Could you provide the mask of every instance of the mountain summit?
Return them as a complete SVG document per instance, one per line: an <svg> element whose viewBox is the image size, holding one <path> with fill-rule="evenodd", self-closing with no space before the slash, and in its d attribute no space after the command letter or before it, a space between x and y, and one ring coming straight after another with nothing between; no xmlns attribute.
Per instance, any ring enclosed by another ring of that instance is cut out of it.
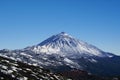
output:
<svg viewBox="0 0 120 80"><path fill-rule="evenodd" d="M56 35L51 36L51 37L45 40L39 44L33 47L32 47L34 52L39 53L54 54L58 54L62 55L67 56L71 57L69 56L75 57L76 55L76 58L79 54L79 58L81 55L81 57L86 56L92 56L107 57L112 57L113 55L107 53L103 53L103 51L99 49L94 46L87 43L79 40L77 39L76 39L70 35L64 32L62 32Z"/></svg>

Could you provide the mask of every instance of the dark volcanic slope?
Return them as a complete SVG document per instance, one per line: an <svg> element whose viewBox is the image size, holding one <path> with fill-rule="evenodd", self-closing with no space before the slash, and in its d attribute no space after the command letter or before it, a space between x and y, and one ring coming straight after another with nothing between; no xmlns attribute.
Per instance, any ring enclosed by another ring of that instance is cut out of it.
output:
<svg viewBox="0 0 120 80"><path fill-rule="evenodd" d="M44 80L65 80L60 76L58 76L50 72L49 70L41 68L37 66L30 65L16 61L2 57L0 57L0 80L41 80L39 79Z"/></svg>

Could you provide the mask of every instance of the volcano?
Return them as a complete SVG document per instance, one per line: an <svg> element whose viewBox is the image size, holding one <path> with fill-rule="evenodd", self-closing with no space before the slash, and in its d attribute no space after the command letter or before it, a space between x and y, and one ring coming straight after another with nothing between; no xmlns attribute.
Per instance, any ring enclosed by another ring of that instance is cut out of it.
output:
<svg viewBox="0 0 120 80"><path fill-rule="evenodd" d="M54 35L40 43L36 45L29 47L23 48L25 49L13 50L9 50L3 49L5 50L0 50L0 55L2 56L16 60L30 64L38 65L39 66L52 70L53 72L57 72L68 71L75 69L84 70L90 73L91 74L101 75L104 76L108 75L110 76L115 75L119 75L120 73L119 66L120 68L120 56L118 56L112 53L106 52L100 49L93 45L89 44L86 42L79 40L64 32L61 32L61 33Z"/></svg>

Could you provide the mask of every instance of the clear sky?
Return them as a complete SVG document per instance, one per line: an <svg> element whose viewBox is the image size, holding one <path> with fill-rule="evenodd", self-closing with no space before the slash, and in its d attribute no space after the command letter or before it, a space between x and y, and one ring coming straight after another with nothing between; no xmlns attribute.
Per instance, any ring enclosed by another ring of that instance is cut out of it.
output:
<svg viewBox="0 0 120 80"><path fill-rule="evenodd" d="M0 49L6 48L11 49L17 49L22 48L40 43L40 42L54 34L55 34L59 33L63 31L66 32L74 37L87 42L94 45L103 50L108 52L112 52L116 54L120 55L120 0L0 0Z"/></svg>

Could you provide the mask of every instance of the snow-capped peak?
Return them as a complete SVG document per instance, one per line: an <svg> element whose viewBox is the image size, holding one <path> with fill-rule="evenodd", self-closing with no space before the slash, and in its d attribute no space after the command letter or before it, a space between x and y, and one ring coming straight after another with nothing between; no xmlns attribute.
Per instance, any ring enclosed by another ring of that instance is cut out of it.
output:
<svg viewBox="0 0 120 80"><path fill-rule="evenodd" d="M60 33L56 36L67 37L73 37L71 36L65 32L62 32Z"/></svg>
<svg viewBox="0 0 120 80"><path fill-rule="evenodd" d="M71 42L73 38L72 37L72 36L64 32L62 32L56 35L53 35L53 36L49 38L37 45L38 46L42 46L48 44L50 44L51 42L51 44L59 41L65 43L63 42L67 42L71 40ZM56 43L56 45L57 45L57 44Z"/></svg>
<svg viewBox="0 0 120 80"><path fill-rule="evenodd" d="M67 36L69 35L65 32L61 32L59 35L65 36L66 34Z"/></svg>
<svg viewBox="0 0 120 80"><path fill-rule="evenodd" d="M53 35L53 36L47 39L39 44L35 46L34 46L32 50L36 53L40 53L53 54L59 54L63 56L63 55L66 56L70 56L74 57L75 55L75 57L86 56L95 56L104 57L108 56L108 54L106 55L107 54L103 53L103 51L99 49L94 46L87 43L79 40L77 39L76 39L70 35L64 32L62 32L56 35Z"/></svg>

